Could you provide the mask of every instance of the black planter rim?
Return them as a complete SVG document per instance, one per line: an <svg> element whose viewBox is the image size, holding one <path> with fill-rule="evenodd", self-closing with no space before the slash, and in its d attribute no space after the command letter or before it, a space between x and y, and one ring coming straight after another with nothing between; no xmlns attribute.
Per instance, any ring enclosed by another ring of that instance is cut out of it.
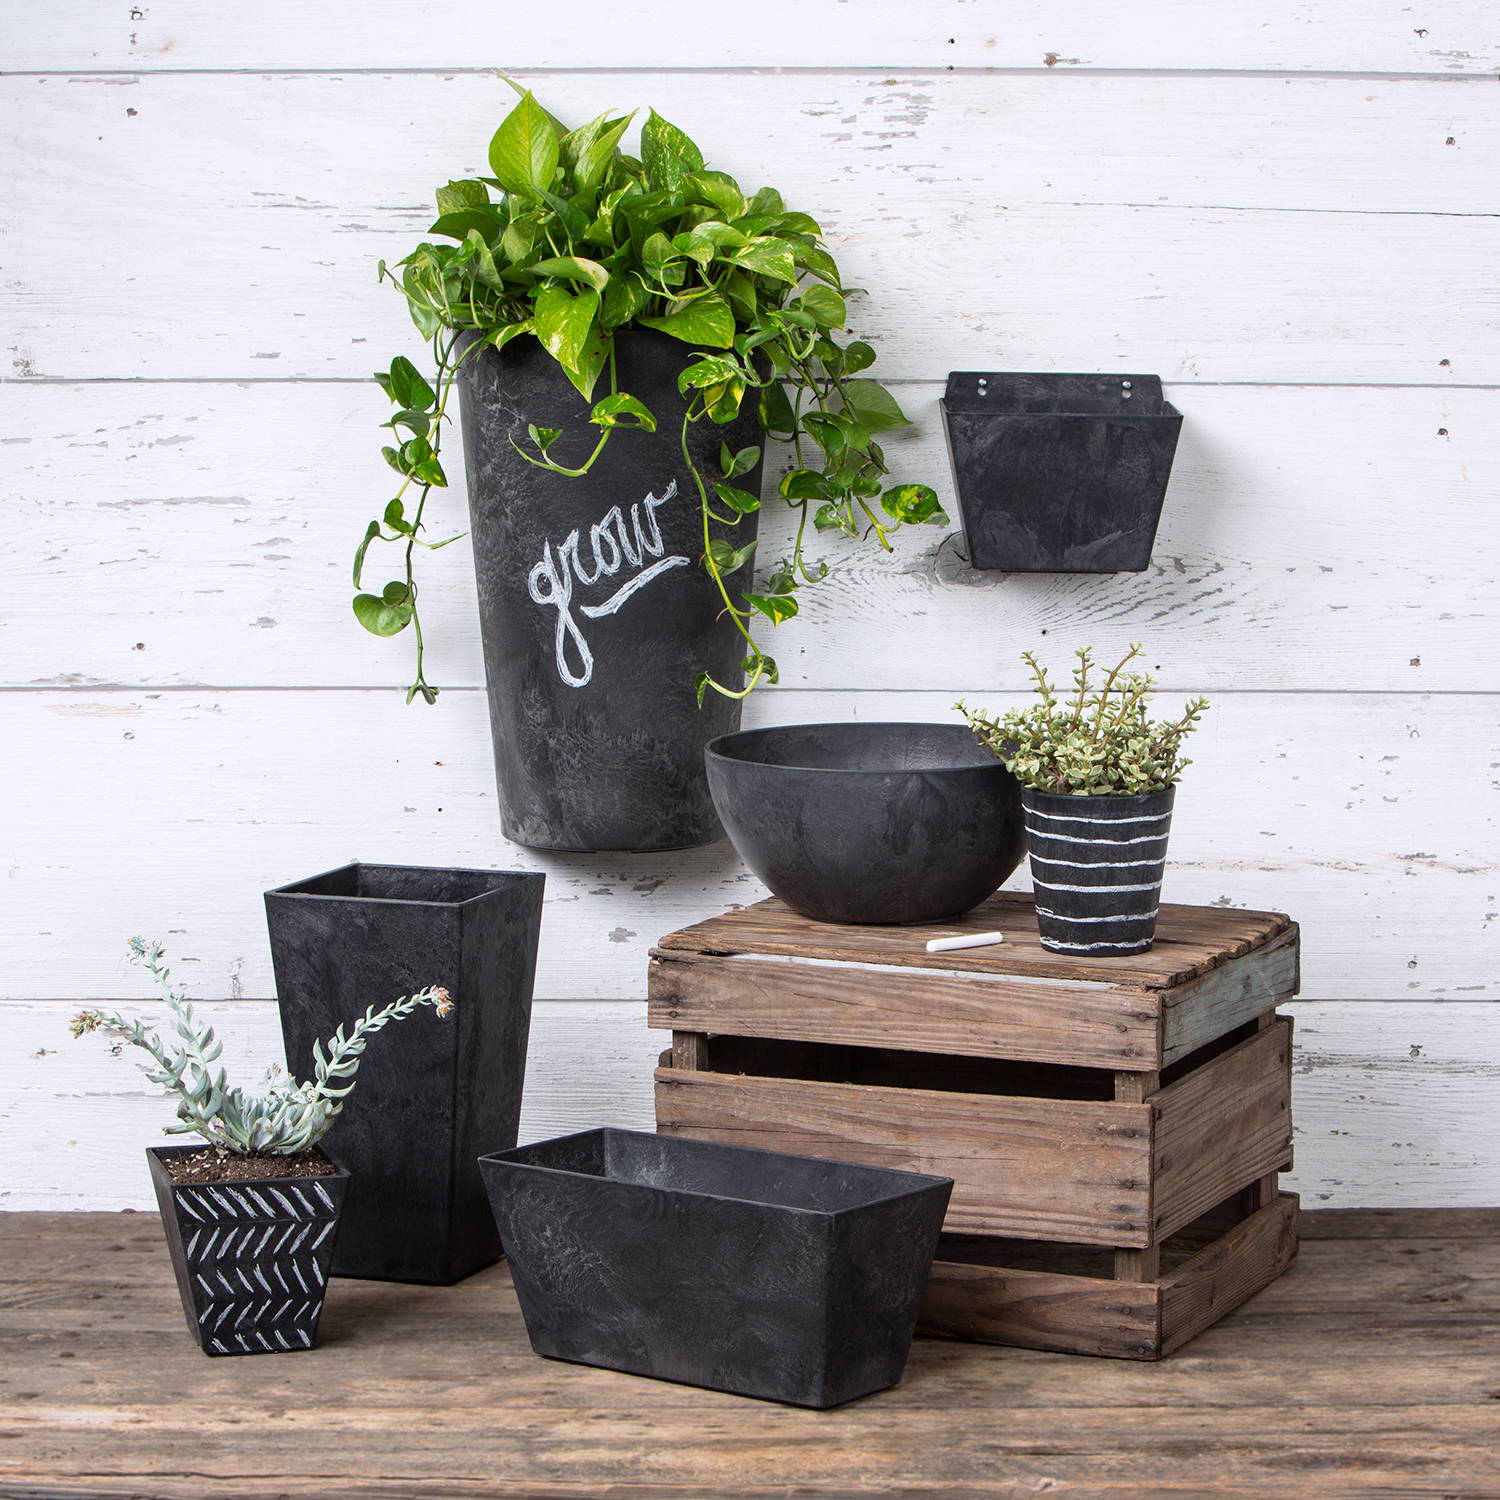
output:
<svg viewBox="0 0 1500 1500"><path fill-rule="evenodd" d="M545 880L545 872L525 870L506 870L434 865L416 865L355 860L269 890L264 895L303 901L357 901L362 903L456 907L487 898L506 885ZM441 873L469 875L495 880L489 888L455 900L438 900L423 897L381 896L304 890L306 886L351 872L355 874L364 869L379 870L417 874Z"/></svg>
<svg viewBox="0 0 1500 1500"><path fill-rule="evenodd" d="M634 1189L669 1193L675 1197L738 1204L826 1220L898 1200L945 1184L952 1188L953 1179L941 1176L848 1162L837 1159L733 1145L605 1125L480 1156L480 1162L511 1166L546 1176L608 1183L613 1189ZM707 1147L716 1155L754 1155L845 1166L852 1171L903 1180L904 1186L892 1181L890 1193L867 1197L835 1208L816 1209L763 1198L741 1198L734 1195L689 1188L635 1182L598 1173L576 1171L523 1160L526 1154L540 1147L611 1136L680 1142L683 1148Z"/></svg>
<svg viewBox="0 0 1500 1500"><path fill-rule="evenodd" d="M322 1143L318 1142L308 1149L317 1150L336 1170L313 1176L295 1174L279 1177L252 1177L223 1179L224 1184L275 1187L287 1184L301 1184L349 1179L351 1174L327 1149ZM163 1182L170 1188L208 1189L221 1184L215 1182L181 1183L172 1178L165 1165L166 1159L204 1149L212 1149L212 1143L200 1141L194 1144L149 1146L145 1148L153 1175L159 1174Z"/></svg>
<svg viewBox="0 0 1500 1500"><path fill-rule="evenodd" d="M853 732L871 730L959 730L977 746L966 726L940 721L817 721L737 730L711 740L704 749L706 762L728 762L738 766L763 766L773 770L836 775L882 776L923 774L946 775L965 773L989 773L995 765L1003 769L1003 763L996 757L977 763L916 767L896 765L814 766L784 761L768 761L743 757L732 753L731 742L785 730L828 730Z"/></svg>
<svg viewBox="0 0 1500 1500"><path fill-rule="evenodd" d="M1081 419L1106 419L1110 416L1128 417L1134 420L1180 420L1182 415L1161 393L1160 376L1139 373L1002 371L956 370L949 372L945 392L939 399L940 410L945 421L950 411L956 415L974 414L1003 417L1009 420L1024 420L1030 417L1069 417ZM1026 380L1056 386L1068 381L1119 381L1128 389L1138 389L1150 396L1154 410L1125 409L1112 413L1071 411L1063 409L1053 412L1030 412L1007 409L1000 404L988 406L981 402L972 405L955 403L956 383L968 379L996 382Z"/></svg>

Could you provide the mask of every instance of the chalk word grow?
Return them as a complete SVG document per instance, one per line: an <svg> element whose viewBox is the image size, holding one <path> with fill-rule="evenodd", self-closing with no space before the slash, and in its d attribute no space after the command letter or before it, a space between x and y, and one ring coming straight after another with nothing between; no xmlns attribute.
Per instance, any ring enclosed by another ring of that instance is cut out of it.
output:
<svg viewBox="0 0 1500 1500"><path fill-rule="evenodd" d="M590 588L602 578L614 578L623 571L629 574L602 603L579 606L579 613L592 620L616 613L635 593L666 572L689 563L689 557L667 554L655 512L677 495L677 485L674 479L660 498L650 493L630 506L628 516L617 504L587 530L590 563L584 560L581 528L572 530L555 548L549 538L545 543L542 559L529 571L529 595L539 605L556 609L555 652L557 669L564 684L582 688L593 679L594 655L573 613L574 582Z"/></svg>

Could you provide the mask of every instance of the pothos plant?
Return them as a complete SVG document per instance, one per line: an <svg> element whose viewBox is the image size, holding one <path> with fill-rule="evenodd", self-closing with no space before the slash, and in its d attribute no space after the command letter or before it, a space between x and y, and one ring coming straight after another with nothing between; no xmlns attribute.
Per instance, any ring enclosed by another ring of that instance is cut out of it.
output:
<svg viewBox="0 0 1500 1500"><path fill-rule="evenodd" d="M260 1093L229 1084L225 1068L214 1066L224 1050L212 1027L196 1015L184 992L173 985L161 945L135 937L128 943L131 959L143 965L159 985L172 1017L175 1041L163 1042L155 1027L113 1012L86 1009L69 1023L74 1038L97 1031L139 1048L148 1055L141 1065L149 1081L175 1095L178 1125L165 1127L168 1134L196 1133L222 1152L237 1155L293 1155L311 1148L324 1136L340 1114L371 1036L393 1021L402 1020L429 1004L442 1017L455 1008L447 989L433 987L396 1000L378 1010L372 1007L347 1030L341 1024L327 1043L314 1043L314 1077L300 1083L273 1066L266 1074Z"/></svg>
<svg viewBox="0 0 1500 1500"><path fill-rule="evenodd" d="M378 273L399 289L436 365L432 382L403 356L375 376L395 405L385 459L401 478L396 494L366 530L355 556L353 610L363 627L382 637L413 629L417 671L406 697L434 702L439 690L425 680L415 558L457 540L425 535L428 496L448 483L439 452L456 375L465 361L520 337L536 337L591 406L597 441L582 464L568 468L553 456L561 430L531 424L525 459L555 474L576 477L590 470L620 428L656 431L658 416L617 379L613 338L621 328L653 328L684 343L679 389L687 402L677 439L702 512L702 563L745 645L743 689L697 675L699 705L707 689L740 698L778 672L755 632L796 615L798 588L821 580L829 569L805 554L807 530L871 536L888 551L892 532L905 523L947 524L936 493L923 484L892 484L878 434L910 424L888 389L865 375L876 354L865 341L840 342L850 293L813 217L788 209L776 189L746 195L731 175L706 168L702 151L687 135L652 111L641 128L638 158L620 148L635 115L604 115L569 131L526 93L498 127L488 149L490 176L451 181L436 191L438 217L429 232L453 243L422 243L393 269L381 261ZM712 535L711 522L734 527L759 509L759 497L734 483L760 460L760 449L719 447L718 472L706 472L693 460L687 438L694 423L732 423L750 403L765 433L790 443L795 465L780 482L780 495L798 514L791 554L769 571L759 591L730 587L755 550ZM376 593L362 590L368 548L378 540L402 549L403 574Z"/></svg>
<svg viewBox="0 0 1500 1500"><path fill-rule="evenodd" d="M1096 796L1129 796L1162 791L1174 784L1191 761L1181 755L1182 744L1210 704L1202 697L1188 701L1179 719L1152 721L1147 714L1155 679L1148 674L1126 670L1144 651L1140 644L1132 644L1124 658L1097 682L1091 648L1077 649L1072 691L1060 695L1033 653L1021 654L1036 683L1037 700L1028 707L1011 711L999 718L955 703L976 735L1025 786L1045 793Z"/></svg>

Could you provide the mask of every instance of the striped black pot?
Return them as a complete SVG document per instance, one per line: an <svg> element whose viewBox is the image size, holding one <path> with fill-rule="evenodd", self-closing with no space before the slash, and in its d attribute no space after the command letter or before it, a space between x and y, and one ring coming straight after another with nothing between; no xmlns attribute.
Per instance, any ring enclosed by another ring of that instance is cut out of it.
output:
<svg viewBox="0 0 1500 1500"><path fill-rule="evenodd" d="M1152 947L1163 876L1175 786L1164 791L1134 796L1058 795L1022 788L1040 941L1048 951L1106 956L1141 953Z"/></svg>
<svg viewBox="0 0 1500 1500"><path fill-rule="evenodd" d="M150 1169L186 1318L206 1355L292 1352L314 1346L348 1174L344 1169L322 1177L290 1177L207 1184L178 1184L165 1167L167 1158L202 1149L198 1146L147 1148Z"/></svg>

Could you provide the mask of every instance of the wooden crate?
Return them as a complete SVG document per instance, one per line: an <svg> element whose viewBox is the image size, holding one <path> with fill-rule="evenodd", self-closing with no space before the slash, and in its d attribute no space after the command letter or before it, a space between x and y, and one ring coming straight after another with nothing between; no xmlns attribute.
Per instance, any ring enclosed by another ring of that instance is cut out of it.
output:
<svg viewBox="0 0 1500 1500"><path fill-rule="evenodd" d="M1109 960L1046 953L1037 941L1030 897L999 895L950 928L860 928L810 922L771 900L665 937L651 959L650 1023L675 1034L656 1076L657 1127L665 1132L952 1176L954 1193L922 1326L928 1331L1064 1350L1154 1359L1198 1332L1283 1270L1295 1249L1295 1200L1276 1193L1276 1173L1291 1163L1290 1022L1274 1012L1297 988L1297 927L1281 914L1164 906L1153 951ZM928 955L924 943L935 931L1005 931L1003 946Z"/></svg>

